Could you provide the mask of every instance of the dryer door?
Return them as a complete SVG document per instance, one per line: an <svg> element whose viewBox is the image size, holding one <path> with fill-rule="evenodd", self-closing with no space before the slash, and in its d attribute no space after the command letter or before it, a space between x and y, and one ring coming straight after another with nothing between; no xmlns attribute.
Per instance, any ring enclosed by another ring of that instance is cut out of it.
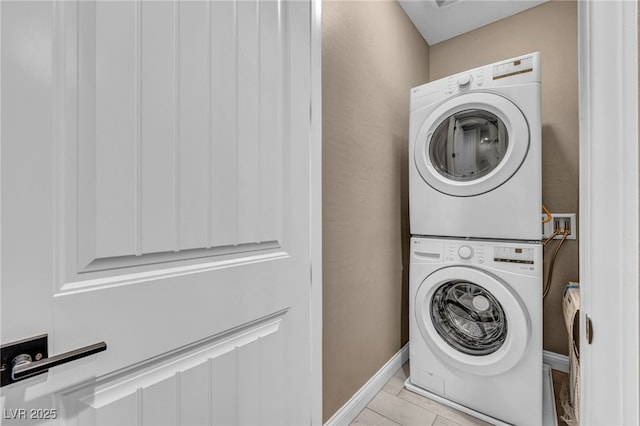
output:
<svg viewBox="0 0 640 426"><path fill-rule="evenodd" d="M487 272L468 267L455 266L440 269L428 276L419 286L415 302L415 315L419 330L432 351L445 363L464 371L477 375L493 375L502 373L513 367L524 355L531 332L531 328L528 311L520 299L506 282Z"/></svg>
<svg viewBox="0 0 640 426"><path fill-rule="evenodd" d="M417 169L425 182L440 192L455 196L474 196L493 190L507 181L518 169L526 157L529 145L529 128L523 113L509 100L499 95L488 93L470 93L453 98L436 108L423 124L418 133L415 143L414 159Z"/></svg>

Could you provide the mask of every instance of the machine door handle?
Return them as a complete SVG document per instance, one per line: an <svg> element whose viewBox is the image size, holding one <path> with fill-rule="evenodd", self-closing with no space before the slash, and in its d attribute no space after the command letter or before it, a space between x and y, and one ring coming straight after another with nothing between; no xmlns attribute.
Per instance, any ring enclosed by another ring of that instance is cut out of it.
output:
<svg viewBox="0 0 640 426"><path fill-rule="evenodd" d="M2 363L1 367L2 375L2 386L39 374L46 372L50 368L98 353L106 350L107 346L105 342L101 342L50 357L47 356L47 335L42 335L32 338L6 345L1 346L2 356Z"/></svg>

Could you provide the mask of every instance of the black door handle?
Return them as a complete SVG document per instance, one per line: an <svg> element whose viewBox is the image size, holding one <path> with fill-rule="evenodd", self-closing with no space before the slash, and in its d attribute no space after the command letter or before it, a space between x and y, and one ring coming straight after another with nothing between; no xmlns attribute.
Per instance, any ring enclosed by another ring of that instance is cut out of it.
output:
<svg viewBox="0 0 640 426"><path fill-rule="evenodd" d="M107 346L105 342L100 342L95 344L84 347L51 357L36 361L25 361L16 363L12 368L12 379L17 381L38 374L56 366L98 353L106 350Z"/></svg>
<svg viewBox="0 0 640 426"><path fill-rule="evenodd" d="M0 368L2 375L2 386L39 374L46 372L50 368L107 350L107 346L105 342L101 342L80 348L51 357L47 357L47 335L42 335L5 345L0 348L0 357L2 361Z"/></svg>

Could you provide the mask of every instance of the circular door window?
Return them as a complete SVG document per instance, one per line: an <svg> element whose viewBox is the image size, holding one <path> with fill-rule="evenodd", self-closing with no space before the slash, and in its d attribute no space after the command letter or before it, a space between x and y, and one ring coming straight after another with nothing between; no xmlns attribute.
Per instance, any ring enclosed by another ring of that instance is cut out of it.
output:
<svg viewBox="0 0 640 426"><path fill-rule="evenodd" d="M489 272L465 266L449 266L434 271L423 280L416 291L412 314L420 334L411 338L422 338L432 352L446 364L471 374L489 376L507 371L519 362L525 353L531 334L531 324L527 308L510 284Z"/></svg>
<svg viewBox="0 0 640 426"><path fill-rule="evenodd" d="M445 283L434 294L431 300L431 318L436 330L442 339L454 348L466 354L479 356L494 353L504 344L507 334L507 322L505 313L501 305L492 295L479 285L463 280L456 280Z"/></svg>
<svg viewBox="0 0 640 426"><path fill-rule="evenodd" d="M428 115L415 136L413 153L415 165L420 175L426 183L439 192L455 196L475 196L494 190L511 178L521 165L526 157L529 146L529 128L523 113L509 100L499 95L488 93L469 93L451 99L438 106Z"/></svg>
<svg viewBox="0 0 640 426"><path fill-rule="evenodd" d="M430 160L436 171L448 179L459 181L468 181L478 179L494 170L502 161L507 153L508 143L508 134L502 120L494 114L483 110L473 109L459 112L448 117L438 126L433 134L429 149Z"/></svg>

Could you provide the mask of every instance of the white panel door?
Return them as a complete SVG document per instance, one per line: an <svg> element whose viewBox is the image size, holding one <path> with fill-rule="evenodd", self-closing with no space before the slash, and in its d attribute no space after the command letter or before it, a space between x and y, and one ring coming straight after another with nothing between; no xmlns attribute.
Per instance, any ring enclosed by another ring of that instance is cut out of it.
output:
<svg viewBox="0 0 640 426"><path fill-rule="evenodd" d="M319 353L312 353L311 288L311 203L316 204L310 179L310 151L313 141L309 109L312 102L311 1L162 1L2 2L0 6L2 75L1 218L1 344L48 333L50 357L104 340L108 350L51 369L46 373L1 387L3 424L150 425L308 424L316 407L312 367Z"/></svg>

